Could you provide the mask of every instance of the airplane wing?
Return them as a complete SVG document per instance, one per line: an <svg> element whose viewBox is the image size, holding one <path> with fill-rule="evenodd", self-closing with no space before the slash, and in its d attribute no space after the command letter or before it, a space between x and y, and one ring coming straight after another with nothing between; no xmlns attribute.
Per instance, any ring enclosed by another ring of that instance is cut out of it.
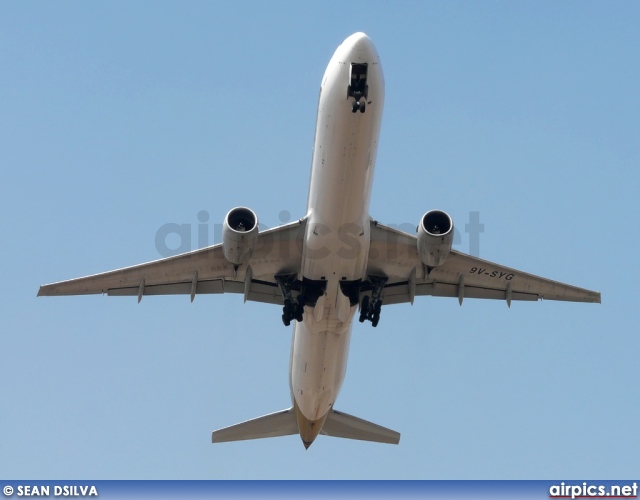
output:
<svg viewBox="0 0 640 500"><path fill-rule="evenodd" d="M190 295L192 302L196 294L243 293L246 300L283 305L283 299L274 277L278 274L294 274L299 271L302 253L302 242L306 220L300 220L259 233L256 247L248 264L240 266L237 270L224 257L221 244L155 261L99 274L41 286L37 296L104 294L112 296L137 296L139 302L143 295L157 295L180 294Z"/></svg>
<svg viewBox="0 0 640 500"><path fill-rule="evenodd" d="M428 269L421 262L418 254L416 237L380 224L372 220L371 225L371 244L367 275L387 277L382 300L384 305L409 302L413 303L415 296L426 295L445 297L457 297L461 304L464 298L504 299L510 307L512 300L534 301L539 300L554 300L601 303L600 293L554 281L503 266L452 250L445 262L436 268Z"/></svg>

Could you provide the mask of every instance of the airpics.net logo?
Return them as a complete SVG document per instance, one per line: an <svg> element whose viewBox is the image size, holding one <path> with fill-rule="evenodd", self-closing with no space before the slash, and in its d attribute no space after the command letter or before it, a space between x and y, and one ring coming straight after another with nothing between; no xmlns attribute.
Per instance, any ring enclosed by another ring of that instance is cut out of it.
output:
<svg viewBox="0 0 640 500"><path fill-rule="evenodd" d="M18 497L94 497L98 497L98 491L95 485L18 485L16 486L8 485L3 486L3 493L5 497L10 497L14 495Z"/></svg>
<svg viewBox="0 0 640 500"><path fill-rule="evenodd" d="M584 482L581 484L567 484L562 482L558 485L552 485L549 489L549 498L583 499L590 498L606 498L610 499L615 498L638 498L638 487L636 482L624 485L616 484L605 485L601 484L591 484Z"/></svg>
<svg viewBox="0 0 640 500"><path fill-rule="evenodd" d="M200 210L197 214L198 223L166 223L159 227L155 235L155 248L161 257L169 257L222 242L222 223L210 223L210 213L205 210ZM468 253L476 257L480 257L480 234L485 233L485 225L480 222L480 213L476 211L468 212L468 222L464 224L464 231L468 241ZM357 249L352 248L354 240L352 232L356 230L356 224L346 224L338 230L338 236L344 238L347 252L357 254ZM391 228L414 235L417 223L384 224ZM454 225L453 247L457 247L463 244L462 234L458 227ZM281 224L292 222L291 212L285 210L281 210L278 217ZM261 232L271 228L261 223L258 226Z"/></svg>

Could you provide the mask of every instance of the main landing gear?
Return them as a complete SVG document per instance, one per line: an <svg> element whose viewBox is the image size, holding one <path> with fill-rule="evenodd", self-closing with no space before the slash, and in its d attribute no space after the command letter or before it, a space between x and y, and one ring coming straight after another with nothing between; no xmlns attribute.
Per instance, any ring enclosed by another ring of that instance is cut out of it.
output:
<svg viewBox="0 0 640 500"><path fill-rule="evenodd" d="M361 302L359 320L361 323L367 320L371 321L373 327L377 326L380 319L380 315L382 303L381 297L382 291L387 280L387 278L371 277L370 280L373 286L373 291L370 299L369 295L364 295Z"/></svg>
<svg viewBox="0 0 640 500"><path fill-rule="evenodd" d="M299 322L303 321L303 315L305 302L303 294L298 295L297 299L294 299L291 292L291 284L295 279L295 275L293 276L277 276L276 280L284 299L284 305L283 309L282 320L285 326L289 326L292 320L295 320Z"/></svg>
<svg viewBox="0 0 640 500"><path fill-rule="evenodd" d="M320 297L326 293L326 280L311 280L304 278L299 281L296 274L274 276L282 296L284 305L283 309L282 320L285 326L289 326L292 321L303 322L304 306L314 307ZM351 302L352 306L357 304L358 293L356 290L354 298ZM293 292L298 292L294 299Z"/></svg>
<svg viewBox="0 0 640 500"><path fill-rule="evenodd" d="M283 311L282 320L285 326L289 326L292 320L295 320L299 322L303 322L304 301L302 296L299 296L297 302L292 302L292 299L286 299L284 303Z"/></svg>

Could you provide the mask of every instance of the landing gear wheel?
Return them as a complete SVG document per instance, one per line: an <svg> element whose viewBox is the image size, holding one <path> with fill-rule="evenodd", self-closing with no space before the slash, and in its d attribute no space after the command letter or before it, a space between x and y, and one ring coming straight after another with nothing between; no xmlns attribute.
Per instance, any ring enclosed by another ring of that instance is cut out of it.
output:
<svg viewBox="0 0 640 500"><path fill-rule="evenodd" d="M352 106L352 112L355 113L357 112L360 107L360 105L358 101L354 101L353 105Z"/></svg>
<svg viewBox="0 0 640 500"><path fill-rule="evenodd" d="M300 304L297 304L294 306L293 317L297 322L302 322L303 320L303 308Z"/></svg>
<svg viewBox="0 0 640 500"><path fill-rule="evenodd" d="M295 275L277 275L275 278L283 299L283 309L282 320L284 325L288 327L292 320L302 321L304 297L299 295L296 301L294 299L291 292L292 285L295 281L296 277Z"/></svg>
<svg viewBox="0 0 640 500"><path fill-rule="evenodd" d="M362 300L360 309L359 322L363 323L367 318L368 317L369 303L369 296L365 295Z"/></svg>
<svg viewBox="0 0 640 500"><path fill-rule="evenodd" d="M362 101L364 102L360 103L360 112L363 113L365 112L366 102Z"/></svg>
<svg viewBox="0 0 640 500"><path fill-rule="evenodd" d="M294 306L290 299L285 299L284 302L283 312L282 316L282 320L285 326L289 326L291 321L294 316Z"/></svg>
<svg viewBox="0 0 640 500"><path fill-rule="evenodd" d="M283 314L282 317L283 324L287 327L290 326L290 322L291 320L287 314Z"/></svg>
<svg viewBox="0 0 640 500"><path fill-rule="evenodd" d="M367 320L371 321L373 327L376 327L379 323L382 305L382 295L387 278L371 276L369 278L373 289L371 295L364 295L360 305L360 312L359 321L363 322ZM365 103L361 101L360 106L364 108Z"/></svg>
<svg viewBox="0 0 640 500"><path fill-rule="evenodd" d="M375 304L375 305L372 309L371 318L372 326L375 327L377 326L380 319L381 307L382 303L378 300Z"/></svg>

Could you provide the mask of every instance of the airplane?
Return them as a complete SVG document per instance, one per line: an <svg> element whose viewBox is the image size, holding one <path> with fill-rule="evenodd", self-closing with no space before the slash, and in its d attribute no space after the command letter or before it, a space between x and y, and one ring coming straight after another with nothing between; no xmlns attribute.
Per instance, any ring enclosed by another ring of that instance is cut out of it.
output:
<svg viewBox="0 0 640 500"><path fill-rule="evenodd" d="M352 326L357 313L359 321L378 326L382 305L413 303L416 296L456 297L461 305L465 297L504 300L510 308L512 301L554 300L601 303L600 293L542 278L452 250L454 225L451 217L442 210L431 210L421 216L415 236L380 224L368 214L384 99L384 76L375 46L365 33L355 33L343 41L332 57L322 79L318 109L306 216L299 220L260 232L257 214L247 207L232 208L224 219L221 244L127 268L41 286L37 296L101 294L112 296L138 296L174 294L189 295L191 302L199 294L239 293L247 300L280 305L284 326L294 325L289 370L291 406L283 410L214 431L211 438L214 443L299 434L306 449L321 435L394 444L399 444L400 433L334 409L345 376Z"/></svg>

